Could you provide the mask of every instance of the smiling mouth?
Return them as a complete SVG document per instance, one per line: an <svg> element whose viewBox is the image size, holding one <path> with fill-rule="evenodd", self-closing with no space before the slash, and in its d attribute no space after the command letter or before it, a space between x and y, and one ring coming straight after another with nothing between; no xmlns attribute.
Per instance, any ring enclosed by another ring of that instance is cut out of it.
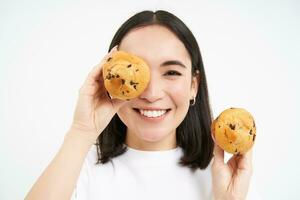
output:
<svg viewBox="0 0 300 200"><path fill-rule="evenodd" d="M169 112L172 109L163 109L151 110L141 109L133 108L134 111L143 116L150 118L157 118L162 116Z"/></svg>

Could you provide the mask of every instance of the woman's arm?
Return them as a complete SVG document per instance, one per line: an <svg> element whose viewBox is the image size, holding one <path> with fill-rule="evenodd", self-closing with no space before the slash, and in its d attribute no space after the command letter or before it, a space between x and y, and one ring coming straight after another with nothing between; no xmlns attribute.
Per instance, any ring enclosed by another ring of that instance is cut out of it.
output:
<svg viewBox="0 0 300 200"><path fill-rule="evenodd" d="M42 200L70 199L77 181L79 174L85 158L89 150L95 141L97 139L89 136L92 135L75 128L71 128L66 135L63 143L61 147L53 160L39 178L32 188L28 194L25 199L28 200L36 200L44 199Z"/></svg>
<svg viewBox="0 0 300 200"><path fill-rule="evenodd" d="M116 46L102 60L99 64L95 66L88 76L80 90L74 115L72 126L66 135L62 146L53 160L39 178L25 198L27 200L69 200L72 194L85 158L89 150L100 134L109 123L112 118L121 106L127 102L121 100L109 98L104 87L104 83L102 75L102 66L113 52L117 50Z"/></svg>

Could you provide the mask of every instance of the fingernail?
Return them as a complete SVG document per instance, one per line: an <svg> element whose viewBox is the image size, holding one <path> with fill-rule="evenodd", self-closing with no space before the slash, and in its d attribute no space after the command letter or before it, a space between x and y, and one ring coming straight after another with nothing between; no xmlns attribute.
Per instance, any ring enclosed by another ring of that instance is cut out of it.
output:
<svg viewBox="0 0 300 200"><path fill-rule="evenodd" d="M115 46L114 46L112 50L114 50L112 51L118 50L118 45L117 45Z"/></svg>

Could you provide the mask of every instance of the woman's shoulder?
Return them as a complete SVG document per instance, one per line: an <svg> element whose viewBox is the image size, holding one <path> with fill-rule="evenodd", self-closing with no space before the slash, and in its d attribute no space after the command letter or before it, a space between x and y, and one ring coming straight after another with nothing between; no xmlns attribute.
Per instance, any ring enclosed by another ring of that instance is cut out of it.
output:
<svg viewBox="0 0 300 200"><path fill-rule="evenodd" d="M106 164L98 163L98 157L97 146L95 145L93 145L88 152L85 158L84 164L88 169L88 170L92 171L97 169L110 168L111 168L112 163L110 162L104 163Z"/></svg>

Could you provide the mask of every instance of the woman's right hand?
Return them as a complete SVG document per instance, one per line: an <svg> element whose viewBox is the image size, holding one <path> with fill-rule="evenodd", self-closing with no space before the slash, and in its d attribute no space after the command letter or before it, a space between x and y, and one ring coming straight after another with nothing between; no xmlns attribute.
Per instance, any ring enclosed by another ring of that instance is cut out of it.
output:
<svg viewBox="0 0 300 200"><path fill-rule="evenodd" d="M81 88L79 94L71 128L81 131L86 132L86 134L93 134L91 136L96 139L109 123L112 118L116 113L120 107L127 102L123 100L114 99L110 99L104 86L104 82L102 72L102 66L113 52L117 51L117 46L115 46L102 60L99 64L95 66L89 74L87 78Z"/></svg>

